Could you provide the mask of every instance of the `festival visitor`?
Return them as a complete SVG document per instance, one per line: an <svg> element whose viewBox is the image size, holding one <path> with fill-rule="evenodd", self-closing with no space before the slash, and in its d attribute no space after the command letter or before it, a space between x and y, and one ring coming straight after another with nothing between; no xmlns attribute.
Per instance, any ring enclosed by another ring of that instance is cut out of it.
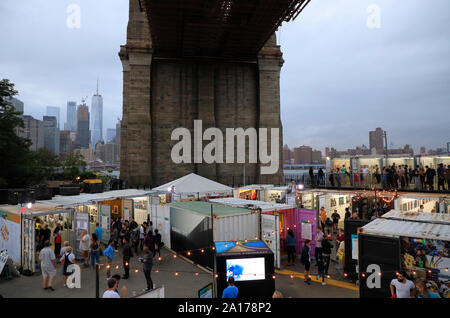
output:
<svg viewBox="0 0 450 318"><path fill-rule="evenodd" d="M324 236L324 234L321 227L319 226L318 226L315 240L316 242L315 252L315 256L316 262L320 254L321 256L322 252L322 243Z"/></svg>
<svg viewBox="0 0 450 318"><path fill-rule="evenodd" d="M54 249L55 255L55 256L60 257L61 253L61 247L62 239L59 226L57 226L54 231L53 233L55 245L55 251Z"/></svg>
<svg viewBox="0 0 450 318"><path fill-rule="evenodd" d="M50 241L51 231L52 230L48 229L48 225L46 224L40 229L39 234L39 245L38 250L40 250L44 247L44 243L47 241Z"/></svg>
<svg viewBox="0 0 450 318"><path fill-rule="evenodd" d="M130 219L131 220L129 224L130 228L130 231L132 231L137 228L138 228L138 224L137 223L132 216Z"/></svg>
<svg viewBox="0 0 450 318"><path fill-rule="evenodd" d="M154 238L155 242L155 247L156 249L153 255L154 256L155 256L157 252L159 257L161 256L161 248L162 248L164 244L163 244L161 235L158 230L159 229L155 229L155 234Z"/></svg>
<svg viewBox="0 0 450 318"><path fill-rule="evenodd" d="M67 246L64 251L64 253L62 257L61 256L61 261L63 264L62 268L63 274L62 272L63 277L64 287L68 286L67 285L67 280L68 276L72 275L73 272L68 272L68 268L71 264L75 264L76 263L75 259L75 255L72 252L72 248L69 246Z"/></svg>
<svg viewBox="0 0 450 318"><path fill-rule="evenodd" d="M97 236L98 239L100 243L102 242L103 228L99 226L99 223L96 223L96 228L94 232Z"/></svg>
<svg viewBox="0 0 450 318"><path fill-rule="evenodd" d="M43 286L44 290L49 290L53 291L55 290L52 286L54 278L56 275L56 258L54 252L50 247L51 245L49 240L44 242L44 248L40 251L39 256L41 263L41 270L43 278Z"/></svg>
<svg viewBox="0 0 450 318"><path fill-rule="evenodd" d="M118 281L115 280L117 279L111 278L107 281L108 286L108 290L104 292L103 297L104 298L125 298L126 288L127 287L123 286L121 292L121 296L117 291L118 285Z"/></svg>
<svg viewBox="0 0 450 318"><path fill-rule="evenodd" d="M426 166L426 170L427 169L425 173L426 178L426 182L428 186L428 190L431 191L435 190L434 189L434 178L436 174L436 170L431 167Z"/></svg>
<svg viewBox="0 0 450 318"><path fill-rule="evenodd" d="M404 271L399 271L401 272L397 273L397 278L392 279L390 286L391 294L392 298L415 298L415 294L416 292L414 283L406 278L406 272Z"/></svg>
<svg viewBox="0 0 450 318"><path fill-rule="evenodd" d="M130 260L132 256L133 256L131 247L129 243L129 239L126 237L124 237L123 240L123 246L124 244L123 251L123 257L122 257L124 269L125 274L121 277L124 279L128 279L129 278L129 274Z"/></svg>
<svg viewBox="0 0 450 318"><path fill-rule="evenodd" d="M336 181L339 189L340 187L341 189L341 180L340 171L338 167L336 170Z"/></svg>
<svg viewBox="0 0 450 318"><path fill-rule="evenodd" d="M106 256L107 272L107 278L110 278L111 274L111 269L112 263L114 256L114 250L112 246L114 244L114 240L112 239L110 239L108 243L108 245L104 252L105 258Z"/></svg>
<svg viewBox="0 0 450 318"><path fill-rule="evenodd" d="M333 214L331 215L333 222L333 233L337 233L335 232L337 231L340 218L340 216L336 209L335 209Z"/></svg>
<svg viewBox="0 0 450 318"><path fill-rule="evenodd" d="M325 229L325 223L327 216L327 214L324 207L321 207L320 214L320 218L322 229Z"/></svg>
<svg viewBox="0 0 450 318"><path fill-rule="evenodd" d="M145 247L146 245L152 253L155 254L155 238L152 230L148 230L147 236L145 238L143 243Z"/></svg>
<svg viewBox="0 0 450 318"><path fill-rule="evenodd" d="M304 246L303 246L302 250L301 259L301 263L304 265L305 269L305 274L304 272L305 278L305 283L309 285L311 280L309 276L309 272L311 263L310 254L310 240L305 240Z"/></svg>
<svg viewBox="0 0 450 318"><path fill-rule="evenodd" d="M328 275L328 272L331 258L331 254L333 246L330 242L327 235L325 233L324 239L322 243L322 251L323 261L324 271L324 275Z"/></svg>
<svg viewBox="0 0 450 318"><path fill-rule="evenodd" d="M134 249L136 254L138 253L139 239L139 228L136 226L131 232L130 237L131 245Z"/></svg>
<svg viewBox="0 0 450 318"><path fill-rule="evenodd" d="M415 285L417 292L416 298L441 298L441 296L439 294L432 292L427 289L425 281L421 280L417 282L416 283Z"/></svg>
<svg viewBox="0 0 450 318"><path fill-rule="evenodd" d="M326 285L325 281L324 266L324 262L322 254L319 254L317 259L316 259L318 270L318 275L316 276L316 280L319 280L320 276L322 279L322 285Z"/></svg>
<svg viewBox="0 0 450 318"><path fill-rule="evenodd" d="M345 217L344 215L345 219L349 219L351 217L351 213L348 207L346 208L345 209Z"/></svg>
<svg viewBox="0 0 450 318"><path fill-rule="evenodd" d="M238 294L238 289L235 285L234 287L234 279L231 275L228 279L228 287L224 289L222 296L222 298L237 298Z"/></svg>
<svg viewBox="0 0 450 318"><path fill-rule="evenodd" d="M114 227L113 231L112 236L114 247L115 252L118 252L118 246L119 234L119 230L117 226L115 227Z"/></svg>
<svg viewBox="0 0 450 318"><path fill-rule="evenodd" d="M94 269L96 264L100 264L100 252L99 247L100 249L99 240L96 234L94 233L92 233L91 238L90 247L89 245L90 253L91 265Z"/></svg>
<svg viewBox="0 0 450 318"><path fill-rule="evenodd" d="M442 186L442 191L445 191L445 169L443 163L439 164L439 168L437 169L438 183L438 190L439 192Z"/></svg>
<svg viewBox="0 0 450 318"><path fill-rule="evenodd" d="M141 251L142 251L144 246L143 247L143 242L145 238L147 229L147 222L144 222L139 229L139 239L140 243L139 243Z"/></svg>
<svg viewBox="0 0 450 318"><path fill-rule="evenodd" d="M294 266L295 264L295 253L296 241L293 230L291 229L289 229L286 238L286 242L288 258L288 262L287 266ZM291 263L292 261L292 265Z"/></svg>
<svg viewBox="0 0 450 318"><path fill-rule="evenodd" d="M445 175L447 182L447 188L450 192L450 165L448 165L446 170L445 171Z"/></svg>
<svg viewBox="0 0 450 318"><path fill-rule="evenodd" d="M153 282L151 276L151 272L153 264L153 255L150 251L148 247L144 247L143 251L144 253L144 257L139 259L139 261L143 263L143 269L147 284L147 288L143 290L145 291L149 291L153 289Z"/></svg>
<svg viewBox="0 0 450 318"><path fill-rule="evenodd" d="M80 237L80 249L82 252L82 256L84 260L84 267L89 267L89 250L90 238L87 231L85 230L84 229Z"/></svg>

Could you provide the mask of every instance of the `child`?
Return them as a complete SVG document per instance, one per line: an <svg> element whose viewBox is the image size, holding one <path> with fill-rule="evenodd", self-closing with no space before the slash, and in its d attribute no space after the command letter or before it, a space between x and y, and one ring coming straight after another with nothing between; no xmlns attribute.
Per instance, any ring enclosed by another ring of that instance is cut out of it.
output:
<svg viewBox="0 0 450 318"><path fill-rule="evenodd" d="M305 283L309 285L311 280L309 277L310 261L310 240L306 240L303 247L301 257L301 262L305 267Z"/></svg>
<svg viewBox="0 0 450 318"><path fill-rule="evenodd" d="M319 280L319 277L322 277L322 285L326 285L325 280L325 273L324 275L325 270L324 266L324 262L322 254L318 254L317 262L318 270L318 274L316 277L317 280Z"/></svg>

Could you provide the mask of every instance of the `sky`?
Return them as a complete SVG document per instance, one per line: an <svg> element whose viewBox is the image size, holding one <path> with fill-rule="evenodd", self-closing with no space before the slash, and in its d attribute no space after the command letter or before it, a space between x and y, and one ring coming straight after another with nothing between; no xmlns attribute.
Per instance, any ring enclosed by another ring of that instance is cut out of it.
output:
<svg viewBox="0 0 450 318"><path fill-rule="evenodd" d="M292 147L307 145L323 151L328 146L343 150L369 143L368 131L380 127L387 131L390 146L401 147L409 143L417 153L422 145L428 149L445 148L450 139L450 27L450 0L430 0L426 6L422 0L312 0L295 21L283 24L278 33L278 42L281 46L285 61L281 75L281 111L285 143ZM25 113L41 120L47 106L61 106L61 127L65 121L67 100L79 102L86 96L89 107L99 78L99 91L104 100L104 130L115 127L116 120L122 116L122 68L118 55L120 45L125 44L128 18L128 0L0 0L0 35L2 42L0 53L0 78L8 78L15 84L21 100L25 103ZM71 3L80 7L80 28L69 27L74 11L69 11Z"/></svg>

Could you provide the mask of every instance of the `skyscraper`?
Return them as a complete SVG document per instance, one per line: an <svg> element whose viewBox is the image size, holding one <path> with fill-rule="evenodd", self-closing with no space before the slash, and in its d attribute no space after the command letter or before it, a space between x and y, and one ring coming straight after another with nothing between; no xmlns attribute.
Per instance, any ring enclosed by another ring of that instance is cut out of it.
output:
<svg viewBox="0 0 450 318"><path fill-rule="evenodd" d="M6 101L8 101L13 104L14 107L16 112L24 113L24 103L18 99L13 97L11 98L6 98Z"/></svg>
<svg viewBox="0 0 450 318"><path fill-rule="evenodd" d="M39 149L44 147L44 125L43 121L38 120L28 115L22 116L24 123L24 128L19 128L17 132L18 136L31 140L32 144L30 146L30 150L35 151Z"/></svg>
<svg viewBox="0 0 450 318"><path fill-rule="evenodd" d="M55 154L55 155L59 155L60 151L60 133L59 129L57 125L57 118L54 116L45 116L43 117L44 127L44 147Z"/></svg>
<svg viewBox="0 0 450 318"><path fill-rule="evenodd" d="M91 133L89 129L89 109L85 102L85 100L82 100L82 104L78 106L77 113L77 140L76 140L80 148L89 148L90 143L91 139Z"/></svg>
<svg viewBox="0 0 450 318"><path fill-rule="evenodd" d="M67 101L67 120L65 128L65 130L72 131L76 131L77 129L77 109L76 102L69 101L68 103Z"/></svg>
<svg viewBox="0 0 450 318"><path fill-rule="evenodd" d="M107 136L106 143L108 143L112 141L113 141L113 140L116 136L116 129L114 129L108 128L107 131Z"/></svg>
<svg viewBox="0 0 450 318"><path fill-rule="evenodd" d="M47 106L46 111L46 116L51 116L56 117L57 122L57 126L58 130L60 127L60 108L55 106Z"/></svg>
<svg viewBox="0 0 450 318"><path fill-rule="evenodd" d="M98 92L98 81L97 84L97 93L92 97L91 116L90 120L91 134L91 142L93 147L96 145L98 141L103 140L103 100L102 96Z"/></svg>
<svg viewBox="0 0 450 318"><path fill-rule="evenodd" d="M383 139L384 135L384 131L380 128L376 128L376 130L374 131L369 131L369 150L371 150L375 147L377 154L382 154L384 151L384 143Z"/></svg>

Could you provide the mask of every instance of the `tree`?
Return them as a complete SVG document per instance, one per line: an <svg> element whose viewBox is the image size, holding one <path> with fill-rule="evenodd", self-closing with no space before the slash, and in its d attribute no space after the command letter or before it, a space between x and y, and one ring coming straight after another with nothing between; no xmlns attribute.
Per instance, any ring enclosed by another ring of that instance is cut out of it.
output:
<svg viewBox="0 0 450 318"><path fill-rule="evenodd" d="M63 164L63 169L64 177L67 179L74 180L78 175L79 177L80 173L84 171L86 166L86 162L84 161L84 157L78 152L74 152L71 156L67 156ZM81 172L80 170L81 167Z"/></svg>
<svg viewBox="0 0 450 318"><path fill-rule="evenodd" d="M24 123L19 112L16 112L13 105L9 100L18 93L14 88L14 84L9 82L6 78L0 81L0 172L0 186L13 188L18 187L25 187L30 183L33 172L30 163L32 161L30 149L31 141L25 138L19 137L16 133L18 129L24 129Z"/></svg>
<svg viewBox="0 0 450 318"><path fill-rule="evenodd" d="M45 148L40 148L35 152L31 152L31 157L30 164L32 167L33 174L32 181L37 184L43 180L52 180L58 175L55 170L62 165L61 164L58 159L58 156L54 155L52 152Z"/></svg>

